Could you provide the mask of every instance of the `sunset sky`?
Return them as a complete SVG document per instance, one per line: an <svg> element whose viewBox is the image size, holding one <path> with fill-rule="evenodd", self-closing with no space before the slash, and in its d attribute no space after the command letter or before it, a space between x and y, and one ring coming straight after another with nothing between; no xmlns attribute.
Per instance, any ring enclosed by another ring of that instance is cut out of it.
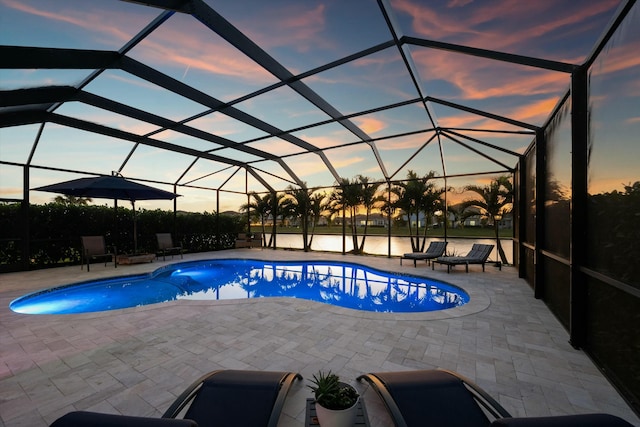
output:
<svg viewBox="0 0 640 427"><path fill-rule="evenodd" d="M406 55L415 72L422 95L501 116L533 126L542 126L569 86L570 75L414 45L402 51L393 46L299 79L343 116L355 114L349 121L360 129L358 135L336 121L328 122L331 117L286 84L255 96L243 97L280 82L277 77L189 14L175 13L125 55L268 124L318 149L325 149L326 162L317 154L223 113L207 113L209 108L120 69L104 70L82 90L157 115L251 148L242 152L79 102L66 102L55 113L250 164L278 191L295 182L293 175L310 187L333 186L336 174L350 179L360 173L375 180L402 179L412 169L423 175L434 169L439 176L499 171L501 163L513 168L518 160L512 153L523 153L533 139L530 130L431 102L427 104L437 127L456 128L463 145L446 137L426 144L433 137L432 125L401 53ZM388 0L389 10L398 35L574 64L584 63L623 0L473 1ZM373 0L296 1L292 0L212 1L205 2L294 77L394 39L377 2ZM127 178L150 180L154 186L173 192L172 182L195 187L179 187L178 209L193 211L214 211L215 188L242 193L246 190L264 191L264 187L236 166L189 156L140 144L132 153L133 143L48 122L33 154L31 165L98 174L120 171ZM71 0L0 0L0 45L118 51L164 11L132 2ZM0 128L0 198L22 199L22 168L15 165L27 162L39 130L39 124ZM0 69L1 90L81 84L94 70ZM74 173L32 168L29 188L85 176ZM624 75L640 67L637 50L624 49L613 67L598 72ZM235 209L246 200L246 196L227 194L219 209ZM637 130L640 120L636 102L624 120ZM31 190L31 203L48 203L55 195ZM172 209L172 202L137 202L136 207ZM260 158L259 152L282 156L292 175L280 164ZM624 171L606 178L619 188ZM491 161L464 145L472 145L498 162ZM474 144L473 139L501 148L505 151ZM359 134L374 139L373 145L362 141ZM469 179L455 179L450 183L469 183ZM398 102L398 107L375 111ZM632 89L640 92L637 79Z"/></svg>

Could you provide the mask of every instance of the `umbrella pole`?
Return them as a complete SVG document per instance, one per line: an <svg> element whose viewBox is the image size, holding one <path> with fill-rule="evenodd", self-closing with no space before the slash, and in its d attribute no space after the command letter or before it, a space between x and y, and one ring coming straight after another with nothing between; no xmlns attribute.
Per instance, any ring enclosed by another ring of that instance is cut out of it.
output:
<svg viewBox="0 0 640 427"><path fill-rule="evenodd" d="M135 200L132 200L133 214L133 219L134 225L133 223L134 237L134 255L137 255L137 224L136 217Z"/></svg>
<svg viewBox="0 0 640 427"><path fill-rule="evenodd" d="M118 206L117 199L114 199L114 227L113 236L113 240L112 244L117 246L119 239L118 217Z"/></svg>

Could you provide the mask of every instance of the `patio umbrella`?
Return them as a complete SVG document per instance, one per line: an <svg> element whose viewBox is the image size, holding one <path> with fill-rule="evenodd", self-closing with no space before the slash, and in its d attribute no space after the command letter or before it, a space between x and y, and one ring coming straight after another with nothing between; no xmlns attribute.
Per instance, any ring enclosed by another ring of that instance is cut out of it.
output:
<svg viewBox="0 0 640 427"><path fill-rule="evenodd" d="M33 190L57 193L67 195L79 197L100 198L105 198L117 200L128 200L132 203L134 215L134 250L137 254L137 232L135 202L137 200L172 200L180 195L128 180L120 176L99 176L97 177L82 178L45 186L34 188Z"/></svg>

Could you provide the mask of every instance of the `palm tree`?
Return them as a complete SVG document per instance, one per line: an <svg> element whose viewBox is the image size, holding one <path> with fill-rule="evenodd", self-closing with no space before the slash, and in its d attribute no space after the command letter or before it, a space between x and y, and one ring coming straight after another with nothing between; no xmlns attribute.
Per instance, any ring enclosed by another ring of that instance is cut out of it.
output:
<svg viewBox="0 0 640 427"><path fill-rule="evenodd" d="M54 204L59 204L67 206L84 206L89 205L87 204L93 200L88 197L78 197L70 195L63 196L58 194L53 200Z"/></svg>
<svg viewBox="0 0 640 427"><path fill-rule="evenodd" d="M243 204L240 208L240 212L245 212L249 211L251 217L255 220L259 220L261 224L263 235L265 235L265 221L268 217L270 213L271 207L270 205L271 195L267 194L263 196L254 192L250 193L250 195L253 200L247 204Z"/></svg>
<svg viewBox="0 0 640 427"><path fill-rule="evenodd" d="M356 179L351 181L347 178L341 178L337 188L335 188L330 197L330 210L335 213L342 211L348 211L351 219L351 231L353 246L353 252L358 254L359 248L357 234L357 225L355 221L358 207L361 201L361 191Z"/></svg>
<svg viewBox="0 0 640 427"><path fill-rule="evenodd" d="M283 203L283 211L289 216L299 218L302 231L303 243L303 250L307 253L310 249L310 245L308 240L309 226L309 220L312 215L311 208L311 201L312 191L306 188L295 188L289 185L285 191L287 196L288 196Z"/></svg>
<svg viewBox="0 0 640 427"><path fill-rule="evenodd" d="M315 193L310 196L310 212L311 216L312 224L311 234L309 240L309 247L311 247L312 242L316 227L322 215L327 209L328 205L326 193Z"/></svg>
<svg viewBox="0 0 640 427"><path fill-rule="evenodd" d="M379 202L383 201L383 197L377 194L380 184L370 183L370 178L366 177L362 175L358 175L357 177L360 193L360 205L365 208L365 222L362 239L357 253L363 253L370 215L372 210Z"/></svg>
<svg viewBox="0 0 640 427"><path fill-rule="evenodd" d="M411 241L412 251L417 252L423 250L426 239L426 223L424 237L422 243L420 242L419 229L419 215L421 212L425 213L425 221L429 215L440 208L440 197L444 190L437 190L434 184L429 181L435 177L435 172L431 171L423 177L419 177L416 172L409 170L407 176L407 180L392 187L391 191L395 196L394 207L405 213L407 217L407 224ZM415 239L412 227L412 220L415 216Z"/></svg>
<svg viewBox="0 0 640 427"><path fill-rule="evenodd" d="M454 229L459 227L464 228L464 207L460 204L456 204L447 206L447 213L453 217L451 224ZM447 218L444 219L447 220Z"/></svg>
<svg viewBox="0 0 640 427"><path fill-rule="evenodd" d="M274 241L277 229L277 218L282 214L281 210L285 197L285 193L278 193L274 192L270 194L269 205L269 213L272 219L272 231L270 236L269 241L266 246L271 248L273 244L274 246Z"/></svg>
<svg viewBox="0 0 640 427"><path fill-rule="evenodd" d="M499 221L503 216L511 211L513 196L513 186L508 176L500 176L485 186L480 186L472 185L465 187L465 191L470 191L477 194L479 198L462 202L465 210L471 207L479 208L481 215L486 217L493 223L495 231L497 249L500 259L503 264L507 264L507 259L499 239Z"/></svg>
<svg viewBox="0 0 640 427"><path fill-rule="evenodd" d="M419 251L424 252L427 238L428 225L435 212L444 210L442 196L445 192L444 188L437 188L434 182L430 182L435 176L435 172L432 171L421 179L424 191L423 191L421 200L419 206L420 210L423 212L425 220L425 225L422 243Z"/></svg>

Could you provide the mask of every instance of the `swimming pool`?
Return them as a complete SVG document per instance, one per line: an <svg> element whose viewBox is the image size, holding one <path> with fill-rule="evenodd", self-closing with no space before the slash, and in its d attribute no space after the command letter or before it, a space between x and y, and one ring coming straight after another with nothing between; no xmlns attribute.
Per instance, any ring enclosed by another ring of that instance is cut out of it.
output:
<svg viewBox="0 0 640 427"><path fill-rule="evenodd" d="M379 312L420 312L440 310L461 306L469 301L469 295L458 287L432 279L389 273L352 263L315 261L270 261L239 259L217 259L212 260L184 262L168 265L146 274L88 281L48 289L25 295L11 302L10 307L14 312L26 314L72 314L104 311L148 305L182 299L217 300L276 297L300 298L352 309Z"/></svg>

